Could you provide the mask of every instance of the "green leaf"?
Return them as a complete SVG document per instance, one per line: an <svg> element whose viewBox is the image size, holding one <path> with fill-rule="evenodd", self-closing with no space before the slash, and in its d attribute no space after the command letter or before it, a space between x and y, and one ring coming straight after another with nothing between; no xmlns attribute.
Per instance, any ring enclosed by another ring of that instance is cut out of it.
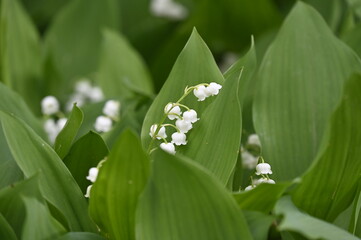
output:
<svg viewBox="0 0 361 240"><path fill-rule="evenodd" d="M99 175L91 190L90 203L90 214L99 227L104 231L109 234L111 239L135 239L135 213L138 200L140 194L143 190L147 181L149 172L149 161L148 157L144 152L139 139L131 130L125 130L112 149L109 156L100 169Z"/></svg>
<svg viewBox="0 0 361 240"><path fill-rule="evenodd" d="M342 87L347 77L355 71L361 70L360 61L352 50L334 36L322 18L314 9L299 1L295 6L286 19L276 38L269 48L264 58L259 71L260 86L253 105L256 132L260 135L262 150L265 160L271 164L276 180L289 180L305 172L317 154L326 124L342 93Z"/></svg>
<svg viewBox="0 0 361 240"><path fill-rule="evenodd" d="M95 231L95 227L91 221L87 214L87 204L83 195L70 173L62 161L50 146L46 143L31 129L21 120L4 112L0 112L0 117L6 138L14 158L26 177L28 177L40 171L42 172L40 183L40 188L44 198L60 210L67 220L71 230L76 230Z"/></svg>
<svg viewBox="0 0 361 240"><path fill-rule="evenodd" d="M200 165L183 157L169 155L158 149L154 154L154 160L152 170L152 174L146 188L141 197L138 205L137 214L136 237L140 240L154 240L165 239L174 240L225 239L229 240L252 239L245 219L241 211L237 206L234 200L226 189Z"/></svg>
<svg viewBox="0 0 361 240"><path fill-rule="evenodd" d="M0 80L23 96L26 102L35 113L40 113L41 87L40 77L41 63L41 51L39 41L39 37L35 27L32 23L29 17L17 0L2 0L1 4L0 27L0 70L1 68Z"/></svg>
<svg viewBox="0 0 361 240"><path fill-rule="evenodd" d="M101 236L93 233L83 232L70 232L56 239L57 240L104 240L106 239Z"/></svg>
<svg viewBox="0 0 361 240"><path fill-rule="evenodd" d="M358 24L353 28L345 33L342 37L342 40L347 44L357 53L360 58L361 56L361 45L359 44L361 40L361 24Z"/></svg>
<svg viewBox="0 0 361 240"><path fill-rule="evenodd" d="M144 120L141 134L143 147L148 148L151 139L149 135L150 126L159 122L163 115L164 108L167 103L177 101L183 94L186 86L193 86L202 83L216 82L222 84L224 80L216 64L210 51L195 29L194 30L183 50L180 54L168 78L150 108ZM195 96L190 95L181 103L201 113L211 101L211 99L207 99L203 102L198 102Z"/></svg>
<svg viewBox="0 0 361 240"><path fill-rule="evenodd" d="M101 54L99 62L99 68L97 74L97 81L99 85L103 90L106 96L111 97L127 97L132 96L136 93L140 93L149 96L153 96L153 88L151 78L147 68L141 57L131 45L129 44L125 38L116 32L109 30L103 31L103 41L101 50Z"/></svg>
<svg viewBox="0 0 361 240"><path fill-rule="evenodd" d="M284 231L291 231L299 233L306 237L308 239L317 239L338 240L342 239L353 240L359 239L344 230L339 228L334 225L308 215L299 211L293 204L289 196L287 196L280 199L277 204L275 208L275 213L280 215L282 214L284 218L278 227L279 230Z"/></svg>
<svg viewBox="0 0 361 240"><path fill-rule="evenodd" d="M275 204L285 191L289 187L290 183L278 183L276 184L262 184L251 190L238 193L234 193L233 195L241 209L247 210L258 211L268 213L272 210Z"/></svg>
<svg viewBox="0 0 361 240"><path fill-rule="evenodd" d="M72 143L75 138L82 123L83 119L83 114L81 110L74 104L73 108L69 117L64 127L61 131L56 138L55 144L54 145L54 149L61 159L63 159L69 151L71 147Z"/></svg>
<svg viewBox="0 0 361 240"><path fill-rule="evenodd" d="M45 205L34 198L23 196L22 198L24 202L26 210L26 216L22 233L22 238L20 238L24 240L43 239L53 239L58 236L65 232L64 227L52 217L48 209Z"/></svg>
<svg viewBox="0 0 361 240"><path fill-rule="evenodd" d="M349 206L355 197L361 166L358 161L361 154L361 150L360 146L361 140L361 127L359 124L361 121L361 112L360 108L361 100L361 74L355 74L345 83L343 98L335 111L331 117L317 158L313 165L309 170L302 178L302 182L296 189L293 195L293 200L298 207L312 215L328 221L332 221L344 210Z"/></svg>
<svg viewBox="0 0 361 240"><path fill-rule="evenodd" d="M0 212L0 238L2 239L13 240L17 240L17 237L14 231L2 214Z"/></svg>
<svg viewBox="0 0 361 240"><path fill-rule="evenodd" d="M52 82L58 87L58 91L69 89L73 88L71 82L81 77L87 76L96 69L100 52L101 38L101 30L104 28L117 28L119 19L118 12L119 7L117 1L113 0L106 0L102 1L94 0L79 0L72 1L57 14L53 22L46 35L47 54L52 57L56 68L59 72L62 78L63 82Z"/></svg>
<svg viewBox="0 0 361 240"><path fill-rule="evenodd" d="M359 237L361 237L361 195L361 180L359 180L358 188L357 193L354 199L354 203L352 207L352 217L350 222L350 226L349 230L355 235Z"/></svg>
<svg viewBox="0 0 361 240"><path fill-rule="evenodd" d="M105 158L108 154L108 149L104 141L100 135L95 132L91 131L85 135L75 142L67 155L63 160L65 164L78 184L84 194L86 189L90 182L86 178L88 172L91 167L96 167L101 160Z"/></svg>
<svg viewBox="0 0 361 240"><path fill-rule="evenodd" d="M254 240L267 240L269 229L271 225L274 220L274 217L272 216L267 215L263 213L251 211L243 211L245 217L249 227Z"/></svg>

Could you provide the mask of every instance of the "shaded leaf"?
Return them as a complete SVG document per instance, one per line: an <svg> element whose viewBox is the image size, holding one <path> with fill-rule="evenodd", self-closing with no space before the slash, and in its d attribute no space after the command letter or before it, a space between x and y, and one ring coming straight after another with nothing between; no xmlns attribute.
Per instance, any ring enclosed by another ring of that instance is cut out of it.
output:
<svg viewBox="0 0 361 240"><path fill-rule="evenodd" d="M252 235L254 240L267 240L269 229L271 225L274 220L274 217L272 216L267 215L263 213L251 211L243 211L245 217Z"/></svg>
<svg viewBox="0 0 361 240"><path fill-rule="evenodd" d="M160 150L154 153L153 171L147 186L140 199L137 211L137 217L136 234L138 240L152 240L167 239L171 240L180 239L196 240L203 239L225 239L229 240L236 239L252 239L247 224L243 215L230 195L220 183L198 164L187 159L169 155Z"/></svg>
<svg viewBox="0 0 361 240"><path fill-rule="evenodd" d="M17 240L16 234L7 221L0 212L0 238L2 239L13 240Z"/></svg>
<svg viewBox="0 0 361 240"><path fill-rule="evenodd" d="M46 143L31 129L21 120L4 112L0 112L0 117L6 138L14 158L26 177L28 177L40 171L42 172L40 183L40 188L44 198L56 207L66 218L69 224L70 230L85 230L92 231L96 229L87 214L87 204L81 191L68 170L61 160L50 146Z"/></svg>
<svg viewBox="0 0 361 240"><path fill-rule="evenodd" d="M149 161L148 157L144 152L139 139L131 130L125 130L114 145L106 161L101 168L99 175L91 190L90 203L90 214L99 227L104 231L109 234L111 239L135 239L135 213L139 195L143 190L148 178L149 170Z"/></svg>
<svg viewBox="0 0 361 240"><path fill-rule="evenodd" d="M330 115L341 97L343 84L348 76L355 71L361 70L360 61L352 50L334 36L322 18L314 9L299 1L288 16L274 41L269 48L264 58L259 71L259 76L261 83L253 105L255 129L260 136L262 144L262 151L265 158L272 166L276 180L287 180L299 176L308 168L317 154L327 121Z"/></svg>
<svg viewBox="0 0 361 240"><path fill-rule="evenodd" d="M83 232L70 232L56 239L57 240L104 240L106 239L101 236L93 233Z"/></svg>
<svg viewBox="0 0 361 240"><path fill-rule="evenodd" d="M346 83L342 100L331 117L317 158L310 170L302 177L302 181L293 194L293 200L298 207L312 215L328 221L332 221L344 210L349 206L355 197L361 166L358 161L361 154L361 150L360 146L361 140L361 128L359 124L361 121L361 111L359 106L361 105L361 74L355 74Z"/></svg>
<svg viewBox="0 0 361 240"><path fill-rule="evenodd" d="M65 164L78 184L83 193L85 194L87 186L91 183L86 179L89 169L97 166L100 161L108 155L108 149L104 141L98 133L91 131L83 136L78 140L74 143L69 152L63 160Z"/></svg>
<svg viewBox="0 0 361 240"><path fill-rule="evenodd" d="M81 110L74 104L73 108L69 117L64 127L60 132L56 138L55 144L54 145L54 149L60 158L63 159L69 151L71 147L72 143L75 138L82 123L83 119L83 114Z"/></svg>

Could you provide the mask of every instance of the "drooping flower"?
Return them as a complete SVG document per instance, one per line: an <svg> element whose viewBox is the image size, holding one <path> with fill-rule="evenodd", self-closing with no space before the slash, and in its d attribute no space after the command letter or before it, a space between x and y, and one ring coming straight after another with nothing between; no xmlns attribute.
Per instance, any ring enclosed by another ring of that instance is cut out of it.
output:
<svg viewBox="0 0 361 240"><path fill-rule="evenodd" d="M187 121L188 122L194 123L198 121L200 119L198 118L197 117L197 112L195 110L191 109L189 110L184 112L183 115L183 120Z"/></svg>
<svg viewBox="0 0 361 240"><path fill-rule="evenodd" d="M172 134L172 143L174 143L176 145L186 145L187 143L186 139L186 135L185 134L180 132L181 133L176 132Z"/></svg>
<svg viewBox="0 0 361 240"><path fill-rule="evenodd" d="M242 166L245 168L250 169L254 169L256 166L258 162L258 157L253 156L251 153L246 150L242 150L241 154L242 158Z"/></svg>
<svg viewBox="0 0 361 240"><path fill-rule="evenodd" d="M245 190L246 191L248 191L253 189L256 187L254 185L250 185L246 187Z"/></svg>
<svg viewBox="0 0 361 240"><path fill-rule="evenodd" d="M114 119L117 119L118 115L119 115L120 103L119 101L113 100L108 100L105 104L103 108L103 113L107 116Z"/></svg>
<svg viewBox="0 0 361 240"><path fill-rule="evenodd" d="M99 102L103 100L104 99L104 95L102 89L100 87L96 87L96 85L94 88L93 86L88 94L88 96L91 102Z"/></svg>
<svg viewBox="0 0 361 240"><path fill-rule="evenodd" d="M175 149L175 145L174 147L173 143L161 143L160 145L161 149L173 155L176 153Z"/></svg>
<svg viewBox="0 0 361 240"><path fill-rule="evenodd" d="M218 95L219 91L222 87L220 84L213 82L212 82L205 88L205 92L208 98L208 96L213 96Z"/></svg>
<svg viewBox="0 0 361 240"><path fill-rule="evenodd" d="M256 175L272 174L271 168L270 164L266 163L259 163L256 167Z"/></svg>
<svg viewBox="0 0 361 240"><path fill-rule="evenodd" d="M166 115L167 113L167 115L170 120L179 119L179 115L180 117L182 113L180 107L178 106L173 106L173 103L169 103L165 106L164 111Z"/></svg>
<svg viewBox="0 0 361 240"><path fill-rule="evenodd" d="M200 85L202 86L199 86L193 90L194 95L198 98L198 101L204 101L207 96L207 93L205 91L206 87L204 85Z"/></svg>
<svg viewBox="0 0 361 240"><path fill-rule="evenodd" d="M186 133L191 129L192 129L192 123L184 120L178 119L176 122L176 127L181 131L179 132Z"/></svg>
<svg viewBox="0 0 361 240"><path fill-rule="evenodd" d="M51 115L56 113L60 111L59 110L60 106L58 100L53 96L45 96L47 97L43 98L41 102L42 112L45 115Z"/></svg>
<svg viewBox="0 0 361 240"><path fill-rule="evenodd" d="M96 131L101 132L107 132L111 130L112 126L112 120L108 117L104 116L101 116L97 117L97 118L94 126Z"/></svg>
<svg viewBox="0 0 361 240"><path fill-rule="evenodd" d="M249 136L247 140L247 144L261 146L261 143L258 135L256 134L253 134L249 135Z"/></svg>
<svg viewBox="0 0 361 240"><path fill-rule="evenodd" d="M155 124L151 126L149 135L153 138L156 137L158 139L166 138L167 137L166 132L166 130L164 126L162 126L159 130L157 135L155 136L156 131L158 126L159 125Z"/></svg>
<svg viewBox="0 0 361 240"><path fill-rule="evenodd" d="M87 177L85 178L88 180L92 182L93 184L96 181L99 170L98 168L94 167L93 167L89 169L89 172Z"/></svg>
<svg viewBox="0 0 361 240"><path fill-rule="evenodd" d="M150 6L151 13L156 16L161 17L165 17L170 19L179 20L184 19L187 15L188 14L187 9L180 4L171 0L152 0Z"/></svg>
<svg viewBox="0 0 361 240"><path fill-rule="evenodd" d="M253 184L258 185L264 183L271 184L275 184L275 181L271 179L267 178L262 178L254 180Z"/></svg>

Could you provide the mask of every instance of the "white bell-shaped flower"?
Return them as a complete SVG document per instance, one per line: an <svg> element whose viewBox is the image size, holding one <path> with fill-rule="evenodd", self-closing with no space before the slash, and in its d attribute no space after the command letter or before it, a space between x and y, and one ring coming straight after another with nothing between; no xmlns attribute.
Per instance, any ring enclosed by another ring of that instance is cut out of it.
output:
<svg viewBox="0 0 361 240"><path fill-rule="evenodd" d="M42 109L42 113L45 115L50 115L54 114L58 112L60 107L58 100L53 96L46 96L46 97L42 99L41 105Z"/></svg>
<svg viewBox="0 0 361 240"><path fill-rule="evenodd" d="M157 140L158 139L166 138L167 137L166 132L166 130L164 126L162 126L159 130L157 135L156 136ZM159 125L155 124L151 126L149 135L153 138L154 136L155 138L155 134L158 126Z"/></svg>
<svg viewBox="0 0 361 240"><path fill-rule="evenodd" d="M189 110L184 112L183 115L183 120L187 121L188 122L194 123L198 121L200 119L198 118L197 117L197 112L195 110L191 109Z"/></svg>
<svg viewBox="0 0 361 240"><path fill-rule="evenodd" d="M54 143L59 131L58 132L58 128L57 124L54 119L47 119L44 123L44 129L48 136L49 142L53 144Z"/></svg>
<svg viewBox="0 0 361 240"><path fill-rule="evenodd" d="M102 89L99 87L92 87L90 91L87 95L91 102L99 102L103 100L104 99L104 95Z"/></svg>
<svg viewBox="0 0 361 240"><path fill-rule="evenodd" d="M103 108L103 113L107 116L111 118L116 119L118 117L120 108L120 102L115 100L108 100L105 104Z"/></svg>
<svg viewBox="0 0 361 240"><path fill-rule="evenodd" d="M86 194L84 195L86 198L90 198L90 194L92 186L93 185L89 185L86 190Z"/></svg>
<svg viewBox="0 0 361 240"><path fill-rule="evenodd" d="M167 114L169 119L171 120L178 119L179 119L179 115L180 117L182 113L180 107L178 106L173 106L173 104L172 103L168 103L165 107L164 110L165 114Z"/></svg>
<svg viewBox="0 0 361 240"><path fill-rule="evenodd" d="M250 169L254 169L256 166L258 162L258 157L253 156L251 153L245 150L243 150L241 154L242 158L242 164L243 168Z"/></svg>
<svg viewBox="0 0 361 240"><path fill-rule="evenodd" d="M87 175L86 179L94 183L96 180L98 175L99 169L95 167L91 168L89 170L88 177Z"/></svg>
<svg viewBox="0 0 361 240"><path fill-rule="evenodd" d="M247 140L247 144L261 146L261 143L258 135L256 134L253 134L249 135L249 136Z"/></svg>
<svg viewBox="0 0 361 240"><path fill-rule="evenodd" d="M181 133L176 132L174 133L173 133L171 137L172 137L172 143L174 143L176 145L186 145L187 143L186 139L186 135L185 134L180 132Z"/></svg>
<svg viewBox="0 0 361 240"><path fill-rule="evenodd" d="M101 132L107 132L111 130L112 126L112 120L108 117L104 116L101 116L97 117L97 118L94 126L96 131Z"/></svg>
<svg viewBox="0 0 361 240"><path fill-rule="evenodd" d="M256 167L256 173L257 175L272 174L271 168L270 164L266 163L259 163Z"/></svg>
<svg viewBox="0 0 361 240"><path fill-rule="evenodd" d="M220 84L213 82L212 82L205 88L205 92L207 96L213 96L218 95L219 91L222 87Z"/></svg>
<svg viewBox="0 0 361 240"><path fill-rule="evenodd" d="M250 185L246 187L245 190L246 191L248 191L253 189L256 187L254 185Z"/></svg>
<svg viewBox="0 0 361 240"><path fill-rule="evenodd" d="M175 149L175 145L174 147L173 143L161 143L160 145L161 149L169 153L174 155L176 153Z"/></svg>
<svg viewBox="0 0 361 240"><path fill-rule="evenodd" d="M188 12L186 8L178 3L173 1L174 0L152 0L150 6L151 13L156 16L161 17L165 17L170 19L179 20L184 19L188 14Z"/></svg>
<svg viewBox="0 0 361 240"><path fill-rule="evenodd" d="M258 178L255 184L258 185L262 183L273 184L275 184L275 181L271 179L264 178L260 178L259 180Z"/></svg>
<svg viewBox="0 0 361 240"><path fill-rule="evenodd" d="M207 96L207 93L205 92L206 88L204 85L200 85L202 86L199 86L195 89L193 91L194 95L198 98L198 101L204 101Z"/></svg>
<svg viewBox="0 0 361 240"><path fill-rule="evenodd" d="M176 126L180 131L182 133L187 133L191 128L192 130L192 123L181 119L178 119L176 122Z"/></svg>
<svg viewBox="0 0 361 240"><path fill-rule="evenodd" d="M75 90L76 92L81 94L85 96L89 96L88 95L91 91L92 87L90 81L86 79L83 79L79 81L75 84Z"/></svg>
<svg viewBox="0 0 361 240"><path fill-rule="evenodd" d="M69 100L66 105L66 109L69 113L72 109L75 102L77 106L80 107L84 105L86 101L85 96L83 96L83 95L79 93L74 93L76 94L71 95Z"/></svg>
<svg viewBox="0 0 361 240"><path fill-rule="evenodd" d="M57 124L57 128L59 133L62 129L63 129L67 121L67 118L61 118L59 120L58 118Z"/></svg>

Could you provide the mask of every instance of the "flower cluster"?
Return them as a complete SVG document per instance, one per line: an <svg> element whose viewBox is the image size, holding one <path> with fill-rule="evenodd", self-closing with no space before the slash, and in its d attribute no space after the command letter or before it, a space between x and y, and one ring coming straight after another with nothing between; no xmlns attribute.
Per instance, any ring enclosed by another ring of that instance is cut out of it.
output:
<svg viewBox="0 0 361 240"><path fill-rule="evenodd" d="M57 99L53 96L47 96L42 99L41 104L42 113L43 113L46 119L44 123L44 129L48 136L49 141L53 144L54 143L56 138L59 133L63 128L67 122L67 118L63 117L63 115L60 110L60 105Z"/></svg>
<svg viewBox="0 0 361 240"><path fill-rule="evenodd" d="M255 168L258 162L258 159L261 152L261 143L259 138L257 134L250 134L248 138L245 148L241 146L241 150L242 164L243 168L251 170Z"/></svg>
<svg viewBox="0 0 361 240"><path fill-rule="evenodd" d="M176 20L181 20L187 17L188 13L187 9L185 7L178 3L172 0L152 0L150 6L150 10L152 14L158 17L163 17Z"/></svg>
<svg viewBox="0 0 361 240"><path fill-rule="evenodd" d="M110 131L113 125L113 122L115 122L119 120L119 114L120 108L121 106L119 101L113 100L108 100L105 104L102 111L104 115L98 116L94 125L96 131L101 132L106 132Z"/></svg>
<svg viewBox="0 0 361 240"><path fill-rule="evenodd" d="M150 132L149 134L152 138L151 144L149 146L149 151L155 138L156 139L164 141L160 144L160 148L167 152L171 154L176 154L175 146L186 145L187 143L186 133L193 128L193 124L197 122L199 119L195 110L188 107L180 103L189 93L193 91L194 95L198 98L198 101L202 101L209 96L213 96L217 95L222 87L221 85L213 82L209 84L201 84L194 86L185 88L183 96L175 103L171 102L167 104L164 108L164 116L162 121L158 124L153 124L150 128ZM166 127L171 127L176 130L171 136L172 139L170 143L167 140ZM163 124L167 117L170 120L175 120L175 124ZM183 113L181 108L185 110Z"/></svg>
<svg viewBox="0 0 361 240"><path fill-rule="evenodd" d="M80 107L89 102L99 102L103 100L104 96L102 91L100 87L94 86L93 86L89 80L84 78L84 79L79 80L75 85L75 89L74 87L75 92L71 95L69 100L67 104L67 111L71 111L73 104L76 103Z"/></svg>
<svg viewBox="0 0 361 240"><path fill-rule="evenodd" d="M85 178L88 180L92 183L94 183L96 181L99 171L99 170L104 162L106 161L106 158L105 158L98 163L97 167L93 167L89 169L88 176ZM88 198L90 197L91 187L92 189L92 184L88 186L86 190L86 194L84 196Z"/></svg>
<svg viewBox="0 0 361 240"><path fill-rule="evenodd" d="M264 162L264 159L261 157L259 157L259 162L261 162L256 165L256 171L255 173L256 175L262 177L260 178L251 180L251 185L250 185L245 188L245 192L254 188L258 185L263 183L274 184L275 184L275 181L269 178L271 177L267 176L273 173L272 172L270 164Z"/></svg>

